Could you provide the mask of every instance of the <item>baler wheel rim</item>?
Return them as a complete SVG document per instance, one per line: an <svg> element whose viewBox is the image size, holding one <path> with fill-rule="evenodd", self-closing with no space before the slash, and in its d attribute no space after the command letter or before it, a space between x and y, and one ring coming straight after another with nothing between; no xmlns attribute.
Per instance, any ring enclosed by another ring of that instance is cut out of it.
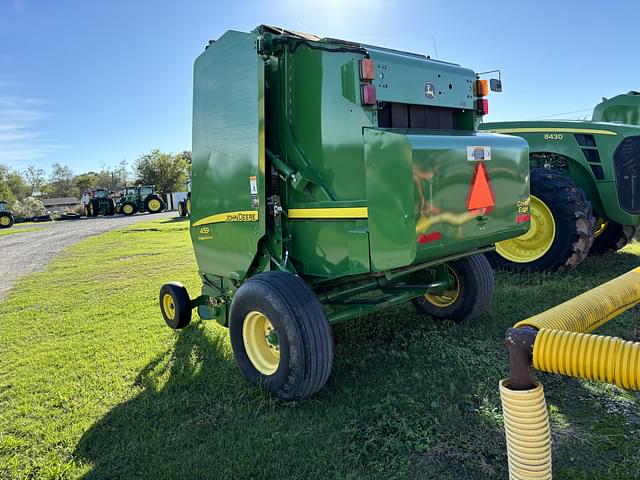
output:
<svg viewBox="0 0 640 480"><path fill-rule="evenodd" d="M169 292L163 295L162 304L163 310L167 316L171 320L175 320L176 310L173 298Z"/></svg>
<svg viewBox="0 0 640 480"><path fill-rule="evenodd" d="M444 308L453 305L458 300L460 293L460 280L454 269L447 265L448 272L454 279L454 284L449 288L438 294L425 294L425 298L428 302L437 307Z"/></svg>
<svg viewBox="0 0 640 480"><path fill-rule="evenodd" d="M244 320L242 330L242 334L245 350L250 361L257 370L264 375L271 375L277 371L280 361L280 351L277 339L277 333L272 324L266 315L256 310L248 312Z"/></svg>

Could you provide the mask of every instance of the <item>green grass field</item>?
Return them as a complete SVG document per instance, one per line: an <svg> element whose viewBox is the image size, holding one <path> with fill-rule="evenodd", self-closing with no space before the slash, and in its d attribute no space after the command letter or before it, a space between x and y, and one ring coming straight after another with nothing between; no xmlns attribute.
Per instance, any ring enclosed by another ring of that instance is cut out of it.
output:
<svg viewBox="0 0 640 480"><path fill-rule="evenodd" d="M40 230L43 228L41 227L37 227L31 228L11 228L4 230L0 230L0 236L12 235L15 234L31 232L35 231Z"/></svg>
<svg viewBox="0 0 640 480"><path fill-rule="evenodd" d="M21 280L0 307L0 479L11 478L125 478L386 479L395 478L456 479L507 478L506 456L497 384L508 372L502 341L505 329L519 320L570 298L638 265L640 246L636 243L619 254L590 259L576 271L564 274L498 274L494 307L478 322L461 326L418 316L409 304L339 326L335 329L336 363L328 385L312 400L284 405L245 383L234 362L226 330L212 322L195 322L180 333L168 330L157 311L159 285L170 280L183 281L194 295L200 286L185 221L156 220L85 240L58 257L47 270ZM555 478L560 479L632 479L640 476L640 396L615 387L548 375L538 375L545 387L552 420ZM639 341L640 327L634 309L598 331Z"/></svg>

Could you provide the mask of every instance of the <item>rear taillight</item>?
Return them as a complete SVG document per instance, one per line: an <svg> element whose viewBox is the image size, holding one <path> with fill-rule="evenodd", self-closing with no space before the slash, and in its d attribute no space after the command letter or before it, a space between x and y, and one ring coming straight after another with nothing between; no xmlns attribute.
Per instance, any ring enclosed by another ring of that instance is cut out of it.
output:
<svg viewBox="0 0 640 480"><path fill-rule="evenodd" d="M375 79L375 65L373 60L369 58L364 59L360 60L360 79L363 81L370 81Z"/></svg>
<svg viewBox="0 0 640 480"><path fill-rule="evenodd" d="M475 83L475 96L477 97L476 104L476 110L479 116L483 116L489 113L488 99L482 97L488 96L489 90L488 80L482 80L478 79Z"/></svg>
<svg viewBox="0 0 640 480"><path fill-rule="evenodd" d="M370 84L361 85L361 99L363 105L375 105L377 100L376 97L376 90L374 85Z"/></svg>
<svg viewBox="0 0 640 480"><path fill-rule="evenodd" d="M361 85L361 103L364 105L375 105L377 101L375 86L371 83L375 78L375 65L373 59L365 58L360 60L359 64L360 76L361 82L367 82Z"/></svg>
<svg viewBox="0 0 640 480"><path fill-rule="evenodd" d="M482 98L476 100L476 110L478 114L478 115L483 116L488 114L489 112L489 106L488 99Z"/></svg>

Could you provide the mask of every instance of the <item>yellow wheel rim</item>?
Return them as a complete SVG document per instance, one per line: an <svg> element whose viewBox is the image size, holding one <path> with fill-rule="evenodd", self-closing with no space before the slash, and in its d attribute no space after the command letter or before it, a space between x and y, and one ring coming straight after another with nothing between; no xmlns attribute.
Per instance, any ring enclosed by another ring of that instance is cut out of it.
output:
<svg viewBox="0 0 640 480"><path fill-rule="evenodd" d="M455 271L451 267L447 265L448 272L454 279L454 285L440 294L427 294L424 296L427 301L437 307L444 308L452 305L458 300L460 293L460 283L459 278Z"/></svg>
<svg viewBox="0 0 640 480"><path fill-rule="evenodd" d="M176 311L174 302L172 297L169 293L165 293L163 297L162 302L162 307L165 314L169 320L174 320L176 315Z"/></svg>
<svg viewBox="0 0 640 480"><path fill-rule="evenodd" d="M186 209L187 215L190 215L191 211L191 200L189 197L186 202Z"/></svg>
<svg viewBox="0 0 640 480"><path fill-rule="evenodd" d="M123 212L127 214L129 214L133 213L134 210L132 205L131 205L128 204L123 207Z"/></svg>
<svg viewBox="0 0 640 480"><path fill-rule="evenodd" d="M277 333L266 315L257 311L251 311L246 316L244 320L242 332L245 350L249 359L255 368L261 373L265 375L272 375L278 369L280 358L280 351Z"/></svg>
<svg viewBox="0 0 640 480"><path fill-rule="evenodd" d="M10 223L10 218L7 216L3 216L1 217L0 218L0 225L4 226L5 227L9 225Z"/></svg>
<svg viewBox="0 0 640 480"><path fill-rule="evenodd" d="M499 255L508 260L517 263L527 263L535 261L545 255L551 247L555 238L556 228L552 212L546 204L540 199L532 195L530 204L531 218L530 228L527 233L517 238L503 241L496 244L496 251Z"/></svg>
<svg viewBox="0 0 640 480"><path fill-rule="evenodd" d="M606 229L609 223L608 221L600 217L599 216L596 220L596 224L594 233L594 237L597 237L601 235Z"/></svg>
<svg viewBox="0 0 640 480"><path fill-rule="evenodd" d="M161 205L160 201L156 199L153 199L149 201L149 209L153 211L160 210L161 206Z"/></svg>

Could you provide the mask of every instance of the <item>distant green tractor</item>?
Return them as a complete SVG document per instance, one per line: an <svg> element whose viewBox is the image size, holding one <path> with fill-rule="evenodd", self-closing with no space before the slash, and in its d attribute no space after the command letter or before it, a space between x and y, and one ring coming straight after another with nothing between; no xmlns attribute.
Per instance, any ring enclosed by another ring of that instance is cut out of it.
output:
<svg viewBox="0 0 640 480"><path fill-rule="evenodd" d="M575 267L583 261L589 253L599 254L618 250L626 245L635 234L640 221L640 125L640 95L633 92L606 100L595 107L592 121L527 121L484 123L479 129L490 132L517 135L529 142L531 167L531 188L530 205L523 205L523 211L530 207L531 229L523 236L496 243L496 251L487 255L495 266L513 269L549 270ZM633 121L639 125L621 124Z"/></svg>
<svg viewBox="0 0 640 480"><path fill-rule="evenodd" d="M14 222L14 215L9 209L7 202L3 201L0 201L0 228L9 228L13 226Z"/></svg>
<svg viewBox="0 0 640 480"><path fill-rule="evenodd" d="M125 187L122 192L123 194L116 205L116 212L128 216L138 212L160 213L166 208L166 204L159 195L155 194L155 186L138 186L134 187Z"/></svg>
<svg viewBox="0 0 640 480"><path fill-rule="evenodd" d="M98 215L111 216L115 214L115 201L110 197L110 193L108 190L101 188L91 190L92 195L90 201L85 207L85 212L87 217L97 217Z"/></svg>

